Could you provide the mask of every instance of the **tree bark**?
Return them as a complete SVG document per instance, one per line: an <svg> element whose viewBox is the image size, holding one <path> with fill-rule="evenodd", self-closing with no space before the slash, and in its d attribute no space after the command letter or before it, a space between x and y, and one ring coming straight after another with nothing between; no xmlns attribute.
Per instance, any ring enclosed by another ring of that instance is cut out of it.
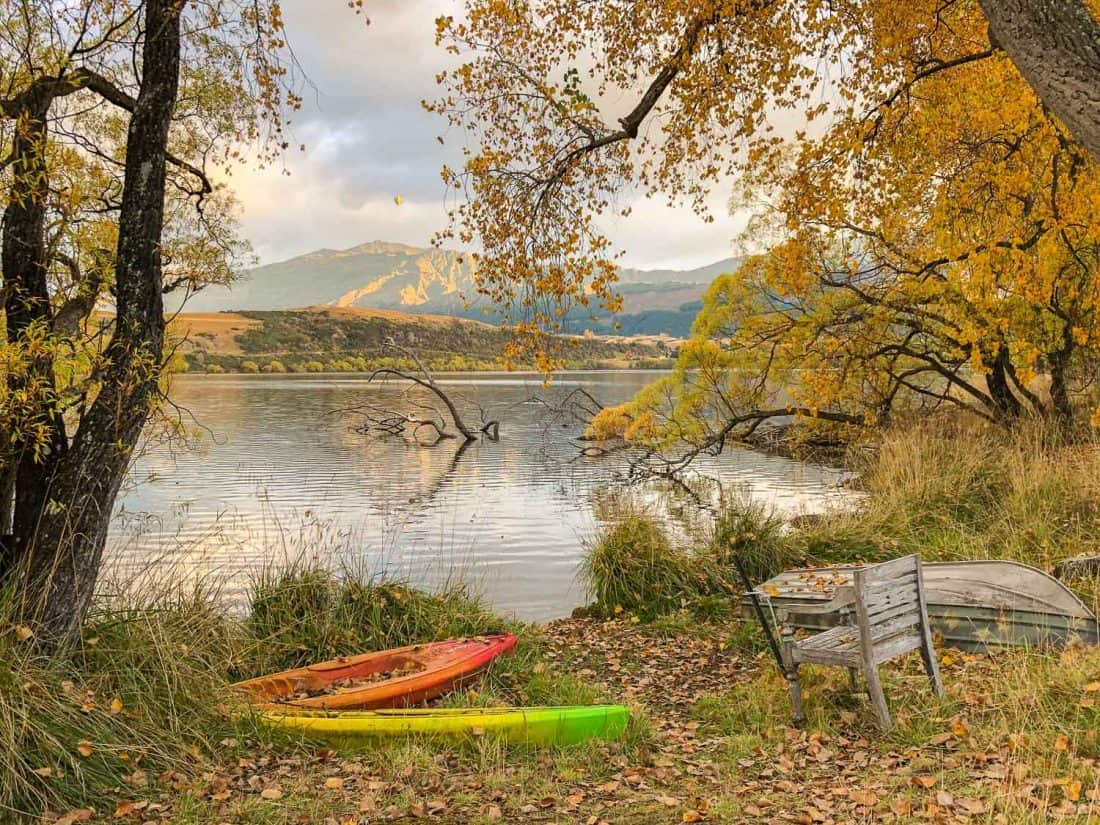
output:
<svg viewBox="0 0 1100 825"><path fill-rule="evenodd" d="M35 86L23 98L15 122L11 154L12 179L0 234L0 269L4 276L5 336L9 343L19 345L36 328L44 331L50 320L50 298L47 279L45 228L49 184L46 154L48 135L47 115L53 98L45 88ZM7 377L9 397L25 396L27 422L11 443L3 444L4 456L0 461L0 534L25 532L27 525L19 522L19 516L42 509L44 486L38 482L42 473L49 474L67 446L62 419L53 401L55 384L52 361L48 352L41 352L26 363L26 374L14 373ZM44 444L27 443L25 434L40 426L47 433Z"/></svg>
<svg viewBox="0 0 1100 825"><path fill-rule="evenodd" d="M1007 423L1019 417L1023 410L1022 404L1013 391L1009 382L1009 361L1010 355L1007 345L1003 343L999 346L996 356L984 358L985 365L988 370L986 377L986 383L989 395L993 403L993 415L1000 422Z"/></svg>
<svg viewBox="0 0 1100 825"><path fill-rule="evenodd" d="M23 618L37 628L40 638L52 643L62 642L78 631L93 594L114 502L136 444L155 399L162 361L165 327L162 296L161 234L163 225L168 133L179 84L182 0L148 0L145 4L141 87L129 125L115 274L117 315L112 339L107 347L99 394L86 412L68 450L45 481L45 505L36 512L16 513L25 533L19 546L25 585L21 607Z"/></svg>
<svg viewBox="0 0 1100 825"><path fill-rule="evenodd" d="M1003 49L1046 106L1063 122L1075 139L1100 162L1100 26L1082 0L979 0L988 21L991 41Z"/></svg>

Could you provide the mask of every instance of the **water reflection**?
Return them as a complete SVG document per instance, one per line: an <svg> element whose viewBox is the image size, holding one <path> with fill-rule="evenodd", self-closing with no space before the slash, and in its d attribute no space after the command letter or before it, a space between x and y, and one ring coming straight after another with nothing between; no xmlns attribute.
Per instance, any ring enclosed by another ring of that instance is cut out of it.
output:
<svg viewBox="0 0 1100 825"><path fill-rule="evenodd" d="M360 403L399 407L404 385L367 383L364 376L184 376L176 380L171 397L209 431L195 451L154 448L136 462L133 485L120 499L111 536L109 555L115 570L151 569L168 574L213 573L230 598L239 593L259 563L310 553L338 553L342 561L361 569L390 572L431 587L457 575L465 576L498 609L530 620L560 616L584 601L583 588L573 580L584 540L598 524L595 494L626 471L625 456L579 458L570 437L579 434L579 424L547 423L545 407L529 400L544 393L538 375L478 373L440 376L451 392L467 397L501 421L500 441L477 441L462 449L453 441L426 450L394 440L376 440L353 430L348 419L328 413ZM785 513L816 512L843 498L842 472L736 449L721 456L700 458L696 471L742 487L753 497ZM561 395L582 386L606 404L622 402L655 376L651 373L593 372L561 375L550 392Z"/></svg>

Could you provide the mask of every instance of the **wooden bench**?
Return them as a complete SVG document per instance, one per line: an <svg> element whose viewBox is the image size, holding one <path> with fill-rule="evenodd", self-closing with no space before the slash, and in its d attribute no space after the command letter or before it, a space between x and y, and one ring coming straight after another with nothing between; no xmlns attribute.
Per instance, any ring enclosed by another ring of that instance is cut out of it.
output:
<svg viewBox="0 0 1100 825"><path fill-rule="evenodd" d="M936 694L942 697L943 688L929 629L919 555L911 555L883 563L857 568L853 571L852 584L838 587L830 600L824 604L798 607L799 613L842 613L841 625L802 640L796 640L786 611L779 612L787 676L794 709L795 723L801 725L804 721L798 670L799 664L821 664L848 668L853 692L857 689L858 674L862 674L880 726L884 731L890 728L891 720L878 672L881 663L916 649L920 650L928 677Z"/></svg>

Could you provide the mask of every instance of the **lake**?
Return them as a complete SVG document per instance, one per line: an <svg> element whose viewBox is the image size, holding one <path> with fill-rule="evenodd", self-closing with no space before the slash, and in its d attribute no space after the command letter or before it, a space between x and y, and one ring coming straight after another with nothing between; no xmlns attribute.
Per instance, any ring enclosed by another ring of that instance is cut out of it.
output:
<svg viewBox="0 0 1100 825"><path fill-rule="evenodd" d="M407 410L427 396L395 382L371 383L357 374L176 376L170 394L180 426L193 436L190 444L150 443L135 462L131 481L120 495L108 545L108 568L127 577L139 569L170 577L207 576L219 584L226 598L238 600L259 566L304 556L372 572L385 572L431 588L460 577L503 613L532 621L564 616L587 599L575 575L585 542L599 526L600 504L629 467L625 454L579 458L575 438L583 427L549 422L546 408L531 397L559 398L575 387L584 387L604 404L620 403L658 375L652 371L563 372L546 391L538 374L467 373L436 376L477 420L477 405L501 422L499 442L479 440L460 452L454 440L428 448L356 432L354 415L332 412L366 404ZM700 458L694 471L733 486L783 513L818 512L846 497L843 471L731 448L721 456Z"/></svg>

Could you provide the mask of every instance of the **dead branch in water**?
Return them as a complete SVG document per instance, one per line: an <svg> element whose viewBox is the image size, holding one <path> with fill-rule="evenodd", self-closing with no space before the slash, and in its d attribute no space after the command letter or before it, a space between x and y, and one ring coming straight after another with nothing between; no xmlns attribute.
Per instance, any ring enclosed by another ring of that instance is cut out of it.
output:
<svg viewBox="0 0 1100 825"><path fill-rule="evenodd" d="M461 438L464 444L477 440L480 434L493 441L499 440L499 421L486 419L485 410L479 406L481 421L476 430L466 423L453 400L442 388L417 354L389 339L386 346L411 360L416 366L415 372L391 368L379 368L370 373L366 382L371 383L377 378L394 378L427 389L441 401L447 412L446 416L437 407L412 399L405 393L405 400L418 412L405 412L368 403L329 412L362 416L364 422L352 428L361 433L409 437L423 446L433 446L443 440ZM447 418L457 435L448 428Z"/></svg>

